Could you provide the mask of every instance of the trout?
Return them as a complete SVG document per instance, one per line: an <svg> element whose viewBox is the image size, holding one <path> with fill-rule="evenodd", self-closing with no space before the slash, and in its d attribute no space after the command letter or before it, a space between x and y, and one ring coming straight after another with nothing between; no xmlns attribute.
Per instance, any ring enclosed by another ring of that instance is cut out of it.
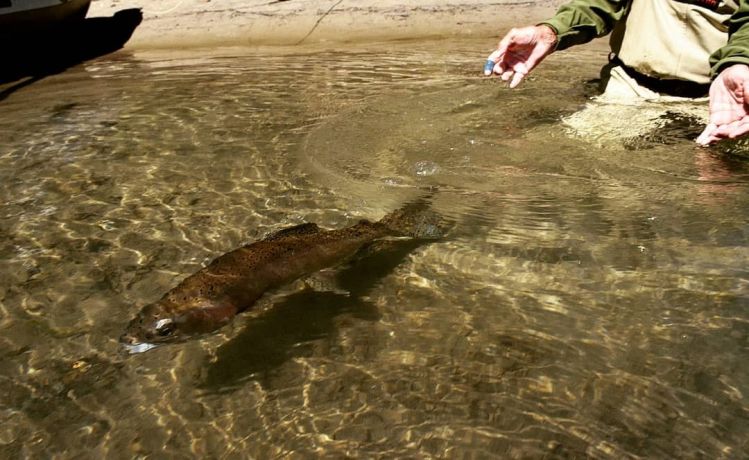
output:
<svg viewBox="0 0 749 460"><path fill-rule="evenodd" d="M438 239L444 234L444 222L430 208L426 200L417 200L387 215L377 223L363 220L350 227L326 231L311 222L280 230L263 239L238 248L218 257L205 267L185 279L156 302L145 306L130 323L120 340L130 353L144 352L161 344L180 341L217 330L229 322L238 314L248 309L266 292L318 271L344 262L370 243L389 237L407 237L425 239Z"/></svg>

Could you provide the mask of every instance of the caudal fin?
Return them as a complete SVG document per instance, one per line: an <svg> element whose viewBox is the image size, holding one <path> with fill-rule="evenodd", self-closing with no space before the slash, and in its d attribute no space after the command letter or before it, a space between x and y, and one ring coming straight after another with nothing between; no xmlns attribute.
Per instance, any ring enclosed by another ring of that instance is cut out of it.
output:
<svg viewBox="0 0 749 460"><path fill-rule="evenodd" d="M424 198L420 198L407 204L383 217L379 222L386 227L396 235L425 239L439 239L445 236L451 224L431 208L431 202Z"/></svg>

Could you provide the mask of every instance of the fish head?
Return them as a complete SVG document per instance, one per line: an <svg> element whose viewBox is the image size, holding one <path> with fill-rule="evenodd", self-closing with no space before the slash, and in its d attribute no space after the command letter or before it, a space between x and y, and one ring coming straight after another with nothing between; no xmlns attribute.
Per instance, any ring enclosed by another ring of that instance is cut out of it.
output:
<svg viewBox="0 0 749 460"><path fill-rule="evenodd" d="M227 302L221 303L214 302L203 299L193 299L175 308L170 308L169 304L159 302L145 306L130 323L121 337L120 341L130 353L140 353L164 344L183 341L195 336L211 332L226 324L237 312L233 304Z"/></svg>
<svg viewBox="0 0 749 460"><path fill-rule="evenodd" d="M142 352L160 345L167 343L179 341L185 337L179 326L179 317L171 313L156 303L144 307L132 321L128 325L124 333L120 338L120 342L132 353Z"/></svg>

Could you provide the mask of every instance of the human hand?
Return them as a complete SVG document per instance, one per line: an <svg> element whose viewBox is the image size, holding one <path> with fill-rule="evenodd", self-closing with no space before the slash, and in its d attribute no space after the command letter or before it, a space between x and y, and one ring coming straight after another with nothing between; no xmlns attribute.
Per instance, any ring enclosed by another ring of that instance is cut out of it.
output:
<svg viewBox="0 0 749 460"><path fill-rule="evenodd" d="M511 79L510 88L516 87L528 73L532 71L544 58L553 52L557 39L556 32L546 25L512 28L502 39L496 51L489 55L484 71L485 75L498 74L504 82Z"/></svg>
<svg viewBox="0 0 749 460"><path fill-rule="evenodd" d="M711 84L709 94L709 124L695 141L701 145L706 146L716 141L729 138L733 139L744 135L749 132L749 66L742 64L735 64L724 69Z"/></svg>

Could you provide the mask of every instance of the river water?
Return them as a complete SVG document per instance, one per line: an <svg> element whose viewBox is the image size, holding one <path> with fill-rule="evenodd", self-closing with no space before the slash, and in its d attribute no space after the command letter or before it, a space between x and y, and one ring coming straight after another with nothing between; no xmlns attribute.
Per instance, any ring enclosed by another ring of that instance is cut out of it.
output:
<svg viewBox="0 0 749 460"><path fill-rule="evenodd" d="M0 353L0 457L119 458L741 458L749 449L749 162L733 147L699 148L691 141L701 130L700 121L667 109L654 130L624 136L580 135L563 122L588 107L606 48L586 48L554 56L516 91L479 76L492 42L439 41L318 48L122 52L86 63L12 92L0 104ZM215 334L133 355L125 355L117 339L137 311L218 255L279 229L308 221L331 229L378 217L419 196L428 196L434 209L454 224L444 240L384 245L307 285L296 283L270 295ZM637 112L623 110L607 119L612 132L636 122Z"/></svg>

